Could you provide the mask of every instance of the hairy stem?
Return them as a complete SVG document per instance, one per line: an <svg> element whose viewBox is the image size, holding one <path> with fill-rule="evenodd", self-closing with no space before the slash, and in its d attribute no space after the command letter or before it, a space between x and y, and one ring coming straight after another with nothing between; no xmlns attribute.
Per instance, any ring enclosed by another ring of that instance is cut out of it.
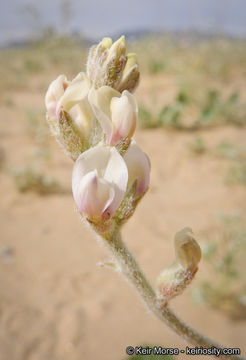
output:
<svg viewBox="0 0 246 360"><path fill-rule="evenodd" d="M150 284L145 277L136 261L127 248L121 238L119 230L118 229L113 232L103 237L104 242L113 254L117 263L120 267L122 273L133 286L149 309L153 313L163 322L176 333L192 344L199 347L210 348L215 347L222 350L225 347L204 336L197 331L193 329L177 317L172 310L171 310L157 299L155 292ZM220 359L235 360L246 360L243 357L235 355L220 355Z"/></svg>

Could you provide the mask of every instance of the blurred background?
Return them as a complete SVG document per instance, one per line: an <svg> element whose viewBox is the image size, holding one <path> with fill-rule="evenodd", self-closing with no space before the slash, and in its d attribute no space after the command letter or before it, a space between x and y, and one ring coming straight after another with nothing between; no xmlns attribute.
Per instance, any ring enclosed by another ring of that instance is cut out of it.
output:
<svg viewBox="0 0 246 360"><path fill-rule="evenodd" d="M185 293L172 301L172 308L187 322L205 334L229 347L238 347L246 354L246 266L245 262L246 238L245 212L246 208L246 90L245 86L246 72L246 2L242 0L165 0L85 1L69 0L37 1L12 0L0 3L0 102L1 110L0 133L0 212L0 360L95 360L126 360L125 349L127 345L135 346L145 344L184 348L186 344L147 312L131 287L114 273L96 265L102 260L108 259L107 251L100 247L88 229L82 224L76 211L71 192L71 173L73 164L63 153L50 134L45 119L44 97L49 84L60 74L66 74L70 80L80 71L84 71L89 46L106 36L111 36L115 40L122 34L126 35L128 52L137 52L142 78L136 94L139 105L139 119L136 140L150 158L152 167L150 189L123 230L123 236L152 284L163 268L170 265L174 258L173 239L175 233L186 226L191 226L203 252L203 259L195 280Z"/></svg>

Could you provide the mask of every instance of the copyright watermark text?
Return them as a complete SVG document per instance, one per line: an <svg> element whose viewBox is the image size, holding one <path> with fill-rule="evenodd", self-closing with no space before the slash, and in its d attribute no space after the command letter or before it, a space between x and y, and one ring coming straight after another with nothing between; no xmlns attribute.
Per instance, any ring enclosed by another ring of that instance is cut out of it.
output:
<svg viewBox="0 0 246 360"><path fill-rule="evenodd" d="M139 346L134 347L132 346L127 346L126 351L128 355L175 355L183 354L188 355L207 355L219 357L221 355L240 355L242 351L238 348L220 348L212 347L208 348L202 347L188 347L187 345L185 349L173 348L166 348L159 346L149 347L148 345L147 347Z"/></svg>

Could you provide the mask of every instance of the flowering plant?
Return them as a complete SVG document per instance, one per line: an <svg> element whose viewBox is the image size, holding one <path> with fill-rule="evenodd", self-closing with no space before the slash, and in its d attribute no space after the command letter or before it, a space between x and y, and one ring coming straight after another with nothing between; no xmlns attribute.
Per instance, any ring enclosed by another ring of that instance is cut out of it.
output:
<svg viewBox="0 0 246 360"><path fill-rule="evenodd" d="M81 72L72 81L68 81L65 75L61 75L51 83L46 94L45 101L47 112L47 121L54 136L70 158L75 161L72 177L72 191L77 208L82 218L101 239L106 246L112 251L115 261L115 266L134 286L150 310L178 334L197 346L223 348L189 327L176 316L168 307L170 300L175 296L179 295L192 280L196 274L201 257L201 250L192 233L191 228L185 228L177 233L174 240L176 259L172 265L161 272L157 279L155 291L143 274L136 261L126 247L120 236L120 228L134 212L137 205L148 189L150 180L150 162L147 156L136 143L133 137L136 127L138 115L138 106L133 93L139 82L140 74L136 54L126 54L126 46L125 39L122 35L114 44L110 38L104 38L101 42L90 49L87 64L86 73ZM232 359L241 358L236 356L224 356L222 351L220 358Z"/></svg>

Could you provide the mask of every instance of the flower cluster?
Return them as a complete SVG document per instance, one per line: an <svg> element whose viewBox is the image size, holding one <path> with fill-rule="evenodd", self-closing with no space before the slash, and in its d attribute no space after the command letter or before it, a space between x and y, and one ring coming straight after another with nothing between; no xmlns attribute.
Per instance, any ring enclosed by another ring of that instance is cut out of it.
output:
<svg viewBox="0 0 246 360"><path fill-rule="evenodd" d="M48 123L52 132L64 150L75 162L72 177L72 191L77 208L81 215L101 237L112 243L116 238L119 228L133 213L138 203L149 187L150 161L133 139L138 116L138 107L133 92L139 83L139 71L136 54L126 54L126 46L124 37L120 37L114 44L110 38L104 38L99 44L91 47L88 58L86 73L81 72L72 81L68 81L65 75L61 75L50 84L45 99ZM174 263L159 274L156 285L156 297L160 306L166 306L168 301L182 292L192 280L196 274L201 256L200 247L193 237L190 228L186 228L176 234L174 241L176 258ZM126 256L124 262L131 267L134 263ZM138 270L126 273L133 274L140 274ZM125 256L124 250L119 257ZM136 283L135 275L132 282ZM114 254L116 248L112 246ZM138 288L141 281L137 281Z"/></svg>
<svg viewBox="0 0 246 360"><path fill-rule="evenodd" d="M110 38L104 38L101 42L90 49L86 73L79 73L72 81L68 81L65 75L61 75L51 83L48 89L45 100L47 112L47 120L54 135L66 152L75 162L72 179L72 189L75 202L80 213L101 232L106 231L114 224L120 224L132 214L138 202L147 190L149 185L150 164L148 159L132 138L135 131L138 114L138 107L133 92L139 83L139 68L135 54L126 54L126 46L124 37L120 37L114 44Z"/></svg>

